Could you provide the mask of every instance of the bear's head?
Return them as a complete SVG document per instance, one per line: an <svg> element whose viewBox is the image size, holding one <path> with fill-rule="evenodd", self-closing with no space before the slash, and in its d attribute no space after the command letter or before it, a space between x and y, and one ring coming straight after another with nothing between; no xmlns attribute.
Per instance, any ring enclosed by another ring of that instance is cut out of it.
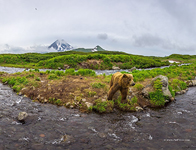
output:
<svg viewBox="0 0 196 150"><path fill-rule="evenodd" d="M121 87L124 88L128 88L130 86L134 86L135 84L133 80L133 75L131 74L123 74L119 82L120 82Z"/></svg>

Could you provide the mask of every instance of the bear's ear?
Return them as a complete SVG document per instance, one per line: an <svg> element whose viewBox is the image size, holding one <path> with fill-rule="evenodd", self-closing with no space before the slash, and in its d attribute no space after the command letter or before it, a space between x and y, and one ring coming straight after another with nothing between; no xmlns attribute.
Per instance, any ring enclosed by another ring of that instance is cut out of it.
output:
<svg viewBox="0 0 196 150"><path fill-rule="evenodd" d="M127 75L125 74L123 74L123 77L127 77Z"/></svg>

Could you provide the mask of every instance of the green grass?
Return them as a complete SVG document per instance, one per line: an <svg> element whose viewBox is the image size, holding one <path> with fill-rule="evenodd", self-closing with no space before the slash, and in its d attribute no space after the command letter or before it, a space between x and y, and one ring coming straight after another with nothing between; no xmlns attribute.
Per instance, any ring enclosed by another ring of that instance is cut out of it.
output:
<svg viewBox="0 0 196 150"><path fill-rule="evenodd" d="M103 102L99 99L95 101L95 105L91 108L94 110L100 113L111 112L113 111L114 103L113 101L105 101Z"/></svg>
<svg viewBox="0 0 196 150"><path fill-rule="evenodd" d="M94 88L104 88L106 85L102 83L98 82L100 83L93 83L92 86Z"/></svg>

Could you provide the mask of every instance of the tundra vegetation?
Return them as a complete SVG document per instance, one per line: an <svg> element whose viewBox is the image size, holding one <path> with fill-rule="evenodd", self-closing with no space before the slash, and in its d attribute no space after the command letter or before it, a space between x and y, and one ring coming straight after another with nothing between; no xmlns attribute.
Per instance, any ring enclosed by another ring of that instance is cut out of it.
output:
<svg viewBox="0 0 196 150"><path fill-rule="evenodd" d="M84 68L89 69L99 69L103 70L108 69L112 69L112 65L118 67L122 69L129 69L133 67L141 68L145 68L156 67L165 66L171 64L166 60L162 61L162 58L158 57L149 57L137 55L128 54L121 52L103 51L91 53L78 52L74 51L68 51L66 52L49 53L43 54L34 53L18 54L1 54L0 57L0 65L3 66L21 67L30 68L39 68L58 69L59 67L63 69L65 65L67 65L71 68L78 69Z"/></svg>
<svg viewBox="0 0 196 150"><path fill-rule="evenodd" d="M109 90L109 85L112 75L96 75L94 71L90 69L80 69L76 71L73 67L64 71L60 70L55 71L55 70L40 71L37 68L26 71L10 74L3 72L0 73L0 81L11 86L16 93L30 98L34 101L37 101L43 103L51 103L60 106L65 106L71 108L77 108L84 112L88 112L95 111L100 113L111 112L116 108L125 111L135 111L137 106L139 106L138 102L141 98L139 94L146 85L155 77L159 75L167 76L169 80L169 90L174 98L176 93L187 88L187 85L185 81L195 79L196 73L196 63L194 63L195 56L187 56L179 57L182 55L171 55L173 60L177 60L183 62L189 62L192 64L179 66L175 64L164 69L157 68L150 70L135 70L131 72L121 72L124 73L129 73L133 74L136 85L131 88L132 93L128 92L128 103L122 103L120 101L121 97L117 95L115 99L111 101L107 101L107 94ZM76 60L84 60L88 58L100 60L104 60L107 67L109 63L118 62L118 64L123 66L131 58L138 58L143 56L136 56L117 53L113 55L96 54L80 55L74 55L68 53L67 55L60 56L60 53L48 54L28 54L14 55L12 60L11 54L5 55L7 59L6 60L3 55L0 60L1 63L4 59L4 64L8 61L13 63L16 62L15 58L22 57L21 61L25 64L22 60L26 59L25 55L30 56L29 60L37 61L37 63L32 63L36 66L43 65L47 67L46 62L52 62L53 65L65 61L69 57L70 57L69 61ZM153 85L154 91L149 94L150 101L154 106L161 107L165 106L165 98L161 92L161 87L162 83L160 80L156 80ZM152 56L147 59L157 61ZM167 58L159 58L160 63ZM148 66L152 66L152 62L146 62ZM143 57L142 61L148 58ZM8 59L9 55L11 60ZM136 62L140 65L143 64ZM138 93L134 95L133 93ZM38 59L36 60L37 55Z"/></svg>

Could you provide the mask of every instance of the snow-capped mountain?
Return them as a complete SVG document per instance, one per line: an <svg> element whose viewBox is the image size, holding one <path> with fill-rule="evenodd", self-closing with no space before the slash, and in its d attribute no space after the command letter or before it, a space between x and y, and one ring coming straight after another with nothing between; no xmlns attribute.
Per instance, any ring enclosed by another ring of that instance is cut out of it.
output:
<svg viewBox="0 0 196 150"><path fill-rule="evenodd" d="M90 50L92 51L90 52L102 51L106 51L98 45L94 48Z"/></svg>
<svg viewBox="0 0 196 150"><path fill-rule="evenodd" d="M73 48L70 44L66 43L63 39L61 40L57 40L48 47L48 49L52 48L58 51L59 52L70 50L74 49Z"/></svg>
<svg viewBox="0 0 196 150"><path fill-rule="evenodd" d="M93 52L99 51L97 49L97 46L90 51Z"/></svg>

